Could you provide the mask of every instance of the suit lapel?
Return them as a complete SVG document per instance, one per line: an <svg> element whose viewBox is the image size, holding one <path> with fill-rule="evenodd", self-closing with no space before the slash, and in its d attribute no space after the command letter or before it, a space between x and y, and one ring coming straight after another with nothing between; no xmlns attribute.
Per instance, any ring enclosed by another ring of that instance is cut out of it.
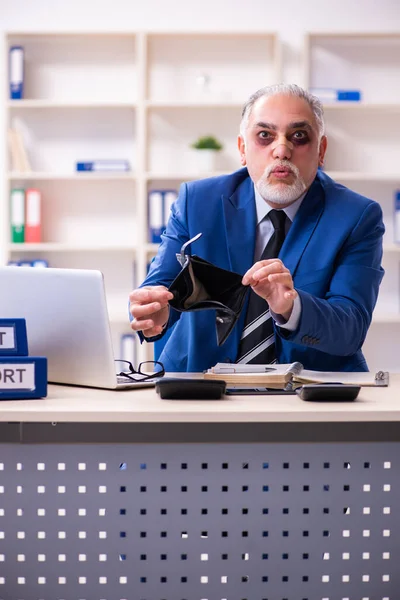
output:
<svg viewBox="0 0 400 600"><path fill-rule="evenodd" d="M232 271L243 274L250 268L253 263L255 244L256 214L253 183L248 175L236 189L230 197L222 196L225 220L227 251L229 259L229 267Z"/></svg>
<svg viewBox="0 0 400 600"><path fill-rule="evenodd" d="M252 265L254 261L256 218L256 210L254 196L254 188L252 180L247 176L234 191L231 196L222 196L225 219L226 241L226 248L229 264L229 269L243 275ZM280 252L279 257L294 277L300 260L320 218L324 208L324 191L320 181L316 178L305 197L298 211Z"/></svg>
<svg viewBox="0 0 400 600"><path fill-rule="evenodd" d="M288 269L293 277L294 277L298 264L313 233L324 208L324 192L321 184L318 179L315 179L304 199L294 219L293 223L282 247L279 257Z"/></svg>

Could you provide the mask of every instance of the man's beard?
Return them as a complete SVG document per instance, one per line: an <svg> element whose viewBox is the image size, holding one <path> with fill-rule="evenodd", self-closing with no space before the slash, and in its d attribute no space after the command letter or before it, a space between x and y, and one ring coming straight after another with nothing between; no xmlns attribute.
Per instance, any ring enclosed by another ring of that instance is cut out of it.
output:
<svg viewBox="0 0 400 600"><path fill-rule="evenodd" d="M296 200L305 192L307 187L296 166L289 161L283 160L279 160L268 166L261 177L256 183L256 187L262 198L267 201L276 204L285 204L290 203ZM286 168L291 171L295 178L294 182L290 184L278 180L276 183L270 183L268 179L273 170L278 167Z"/></svg>

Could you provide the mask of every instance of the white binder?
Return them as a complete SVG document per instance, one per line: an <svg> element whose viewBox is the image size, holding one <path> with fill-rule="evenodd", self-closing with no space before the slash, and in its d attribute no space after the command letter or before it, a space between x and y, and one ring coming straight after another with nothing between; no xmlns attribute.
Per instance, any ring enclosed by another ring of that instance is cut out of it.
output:
<svg viewBox="0 0 400 600"><path fill-rule="evenodd" d="M148 198L148 208L149 230L150 243L160 243L161 239L160 237L163 229L163 193L160 191L154 191L149 191Z"/></svg>
<svg viewBox="0 0 400 600"><path fill-rule="evenodd" d="M22 46L11 46L9 52L9 77L10 95L10 99L23 99L24 77L24 50Z"/></svg>

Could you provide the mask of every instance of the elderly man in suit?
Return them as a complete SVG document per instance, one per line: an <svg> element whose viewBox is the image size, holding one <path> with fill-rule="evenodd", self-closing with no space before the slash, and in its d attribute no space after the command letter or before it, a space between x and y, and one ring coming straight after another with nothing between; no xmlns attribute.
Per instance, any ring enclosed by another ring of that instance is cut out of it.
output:
<svg viewBox="0 0 400 600"><path fill-rule="evenodd" d="M238 145L242 169L232 174L183 184L175 203L157 255L142 286L130 293L131 328L144 340L154 341L165 336L166 342L159 359L169 372L201 371L221 361L257 363L300 361L307 369L341 371L369 370L361 350L371 319L383 273L381 265L383 225L380 205L336 183L322 171L327 144L322 105L318 99L298 86L282 84L260 89L250 97L243 109ZM193 244L196 255L221 268L243 274L242 283L252 289L249 298L231 334L220 347L216 342L214 311L178 312L167 304L173 298L168 288L180 270L176 257L182 245L200 232L203 236Z"/></svg>

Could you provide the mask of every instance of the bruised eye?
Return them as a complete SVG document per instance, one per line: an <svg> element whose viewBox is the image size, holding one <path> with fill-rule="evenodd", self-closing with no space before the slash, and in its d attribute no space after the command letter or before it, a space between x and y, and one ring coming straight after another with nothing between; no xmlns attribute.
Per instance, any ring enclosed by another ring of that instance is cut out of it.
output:
<svg viewBox="0 0 400 600"><path fill-rule="evenodd" d="M263 141L270 141L274 138L273 137L270 132L266 131L260 131L257 137Z"/></svg>
<svg viewBox="0 0 400 600"><path fill-rule="evenodd" d="M298 130L292 135L292 139L296 142L300 143L304 143L308 141L309 139L308 133L306 131Z"/></svg>

